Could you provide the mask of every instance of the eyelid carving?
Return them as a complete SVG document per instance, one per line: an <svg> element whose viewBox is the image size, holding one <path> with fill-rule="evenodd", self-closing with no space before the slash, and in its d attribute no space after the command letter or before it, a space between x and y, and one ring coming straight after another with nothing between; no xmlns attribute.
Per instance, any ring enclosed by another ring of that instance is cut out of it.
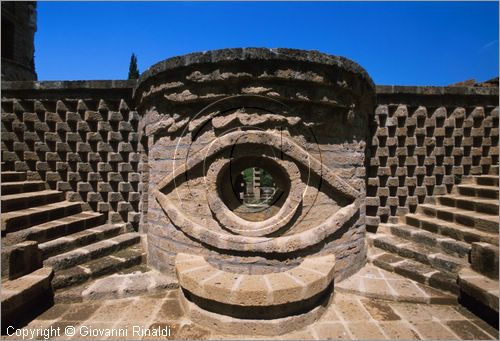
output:
<svg viewBox="0 0 500 341"><path fill-rule="evenodd" d="M267 253L287 253L303 249L319 243L339 229L353 217L359 209L361 204L360 193L349 184L338 176L331 170L323 166L319 160L308 153L296 143L290 139L277 133L262 131L236 131L225 134L209 145L189 157L185 163L174 169L172 173L167 176L153 189L152 193L173 224L184 233L203 243L211 245L219 249L238 251L247 251ZM295 234L280 236L272 238L268 237L243 235L216 232L195 222L181 212L162 190L166 187L173 184L178 177L185 175L191 170L204 163L207 158L214 156L226 149L239 144L253 144L273 147L280 146L280 151L297 163L316 173L324 181L352 203L341 208L320 224L310 229Z"/></svg>
<svg viewBox="0 0 500 341"><path fill-rule="evenodd" d="M172 223L182 230L182 231L200 242L208 244L222 250L241 251L248 251L266 253L287 253L307 248L319 243L335 232L351 219L359 209L361 203L361 199L356 199L353 203L340 209L321 224L308 230L295 234L273 238L265 237L251 237L238 235L222 234L211 230L193 221L179 211L173 203L162 193L156 189L152 192L160 205L167 214Z"/></svg>
<svg viewBox="0 0 500 341"><path fill-rule="evenodd" d="M296 143L283 135L264 131L234 131L220 137L212 144L191 155L187 161L174 169L172 173L159 182L154 190L160 191L180 176L186 174L195 167L201 164L208 158L215 155L224 149L233 147L238 144L253 144L269 146L271 147L280 146L280 151L286 154L300 164L308 168L323 178L329 185L347 198L354 201L361 194L349 184L338 176L331 170L323 166L320 160L311 155Z"/></svg>
<svg viewBox="0 0 500 341"><path fill-rule="evenodd" d="M302 203L302 197L305 187L300 178L300 171L294 162L279 160L286 163L287 167L283 167L272 158L267 156L261 156L261 158L269 162L274 162L278 164L290 180L290 191L283 205L277 214L263 221L253 222L241 218L232 212L224 203L217 191L217 178L224 168L229 167L231 160L227 159L220 160L213 162L206 176L208 204L212 212L220 224L231 231L244 236L264 236L279 230L287 224L295 214L298 208Z"/></svg>

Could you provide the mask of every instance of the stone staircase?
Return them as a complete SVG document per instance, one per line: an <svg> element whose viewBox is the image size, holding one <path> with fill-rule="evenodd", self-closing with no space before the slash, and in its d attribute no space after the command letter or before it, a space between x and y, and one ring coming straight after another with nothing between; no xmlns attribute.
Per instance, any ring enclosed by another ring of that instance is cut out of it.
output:
<svg viewBox="0 0 500 341"><path fill-rule="evenodd" d="M368 234L369 252L369 261L380 268L394 272L424 284L453 293L461 299L474 300L484 308L498 314L499 285L498 280L499 208L499 179L497 175L485 175L481 176L464 177L462 184L456 185L451 194L435 197L434 203L418 204L416 213L399 217L399 223L380 225L377 234Z"/></svg>
<svg viewBox="0 0 500 341"><path fill-rule="evenodd" d="M142 263L145 257L140 245L140 234L128 231L125 224L107 224L105 216L101 213L85 210L83 203L66 201L64 192L49 189L45 182L26 180L26 173L8 171L1 173L1 195L0 199L2 212L1 218L2 252L2 287L10 289L6 292L2 291L2 311L10 307L9 302L24 302L29 304L37 296L32 287L41 288L38 292L39 296L50 296L50 283L54 291L83 283L91 279L121 271ZM38 279L42 284L33 285L34 279ZM16 306L4 311L15 311ZM36 275L37 271L44 275ZM31 295L25 295L28 290Z"/></svg>

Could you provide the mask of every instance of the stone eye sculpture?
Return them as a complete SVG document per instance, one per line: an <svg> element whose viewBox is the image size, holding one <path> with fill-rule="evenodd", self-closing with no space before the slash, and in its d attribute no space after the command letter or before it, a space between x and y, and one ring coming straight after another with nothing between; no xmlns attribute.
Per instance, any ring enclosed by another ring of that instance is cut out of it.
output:
<svg viewBox="0 0 500 341"><path fill-rule="evenodd" d="M184 308L192 318L202 323L215 323L231 332L231 323L241 324L242 328L259 328L264 336L280 332L270 327L275 319L288 319L279 327L289 331L316 319L330 296L334 280L346 277L364 265L366 257L364 238L365 156L369 114L373 111L374 84L364 70L349 60L315 52L280 49L234 49L208 52L170 59L157 64L141 76L135 95L145 121L144 132L148 139L150 175L147 224L148 264L163 272L177 275L182 293ZM270 174L280 194L267 204L259 219L240 212L242 194L235 190L246 169L263 169Z"/></svg>

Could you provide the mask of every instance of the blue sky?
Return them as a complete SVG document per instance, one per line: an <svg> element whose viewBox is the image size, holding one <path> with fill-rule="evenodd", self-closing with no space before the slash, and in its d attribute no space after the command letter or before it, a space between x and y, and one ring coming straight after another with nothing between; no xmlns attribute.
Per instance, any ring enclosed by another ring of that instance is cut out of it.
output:
<svg viewBox="0 0 500 341"><path fill-rule="evenodd" d="M167 58L192 52L231 47L284 47L316 50L349 58L357 62L367 70L376 84L393 85L446 85L472 78L482 81L498 76L498 19L498 2L231 2L38 2L38 30L35 36L35 62L39 80L126 79L132 51L137 54L141 73L155 63Z"/></svg>

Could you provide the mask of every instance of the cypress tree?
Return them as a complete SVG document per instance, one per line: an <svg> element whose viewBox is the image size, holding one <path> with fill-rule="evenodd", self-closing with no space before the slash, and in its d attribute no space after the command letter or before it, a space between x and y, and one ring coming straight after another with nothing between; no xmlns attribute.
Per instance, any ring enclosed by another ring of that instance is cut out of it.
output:
<svg viewBox="0 0 500 341"><path fill-rule="evenodd" d="M138 79L139 77L139 71L137 65L137 58L135 54L133 53L132 52L130 63L128 77L128 79Z"/></svg>

